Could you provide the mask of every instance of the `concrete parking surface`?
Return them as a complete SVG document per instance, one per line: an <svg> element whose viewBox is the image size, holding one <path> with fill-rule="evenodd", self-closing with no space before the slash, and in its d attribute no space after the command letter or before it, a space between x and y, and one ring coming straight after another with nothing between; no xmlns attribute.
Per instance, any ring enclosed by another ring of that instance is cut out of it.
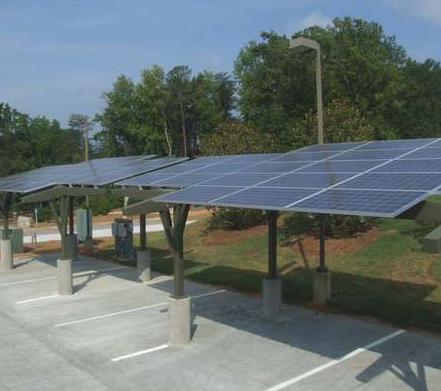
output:
<svg viewBox="0 0 441 391"><path fill-rule="evenodd" d="M168 346L168 329L167 300L172 287L172 279L166 276L156 276L148 285L139 283L135 269L84 257L74 263L76 294L64 298L57 295L56 254L20 260L14 271L0 273L0 390L76 391L133 390L229 390L253 391L300 390L374 390L378 391L409 390L439 390L441 382L441 338L347 317L311 311L293 306L284 306L282 316L276 321L265 320L261 315L261 301L246 295L186 281L186 292L193 297L194 331L193 340L188 346Z"/></svg>

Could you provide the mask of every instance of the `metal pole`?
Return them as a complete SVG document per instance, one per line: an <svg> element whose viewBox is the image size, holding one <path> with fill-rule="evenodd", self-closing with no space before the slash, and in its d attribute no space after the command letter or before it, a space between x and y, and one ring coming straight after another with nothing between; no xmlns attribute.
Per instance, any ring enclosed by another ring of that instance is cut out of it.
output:
<svg viewBox="0 0 441 391"><path fill-rule="evenodd" d="M147 246L146 239L146 216L145 214L141 214L140 217L140 248L143 252L146 248L146 244Z"/></svg>
<svg viewBox="0 0 441 391"><path fill-rule="evenodd" d="M69 234L73 235L74 233L74 197L70 196L72 197L69 197Z"/></svg>
<svg viewBox="0 0 441 391"><path fill-rule="evenodd" d="M321 55L321 51L319 45L316 51L316 78L317 100L317 108L318 130L318 144L324 144L323 127L323 92L322 88Z"/></svg>
<svg viewBox="0 0 441 391"><path fill-rule="evenodd" d="M268 211L268 279L277 279L277 227L278 211Z"/></svg>
<svg viewBox="0 0 441 391"><path fill-rule="evenodd" d="M321 272L323 273L328 271L328 270L325 263L325 221L324 217L321 217L320 220L320 263L318 269L317 267L317 272Z"/></svg>
<svg viewBox="0 0 441 391"><path fill-rule="evenodd" d="M9 210L9 193L5 193L3 199L3 211L4 217L3 215L4 221L3 231L2 238L4 240L8 240L9 238L9 222L8 218Z"/></svg>

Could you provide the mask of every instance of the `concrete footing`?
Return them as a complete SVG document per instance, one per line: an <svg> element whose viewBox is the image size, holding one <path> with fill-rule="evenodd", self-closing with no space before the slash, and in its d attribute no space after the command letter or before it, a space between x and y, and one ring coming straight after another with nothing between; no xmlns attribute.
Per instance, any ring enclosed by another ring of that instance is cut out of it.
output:
<svg viewBox="0 0 441 391"><path fill-rule="evenodd" d="M84 254L89 255L93 255L94 249L93 239L91 238L85 238L83 244L83 248Z"/></svg>
<svg viewBox="0 0 441 391"><path fill-rule="evenodd" d="M72 264L72 260L68 259L69 260L60 260L60 258L57 262L58 282L58 290L60 295L69 295L73 294L73 287Z"/></svg>
<svg viewBox="0 0 441 391"><path fill-rule="evenodd" d="M263 278L263 288L262 292L263 298L263 313L264 317L271 319L275 319L279 316L281 312L282 302L282 283L280 278L268 279L270 278Z"/></svg>
<svg viewBox="0 0 441 391"><path fill-rule="evenodd" d="M319 304L324 304L331 299L331 275L330 271L323 272L315 271L313 279L313 299L314 303Z"/></svg>
<svg viewBox="0 0 441 391"><path fill-rule="evenodd" d="M170 296L169 301L169 318L170 322L169 339L169 343L172 345L184 345L189 343L191 339L191 298L184 298L176 299Z"/></svg>
<svg viewBox="0 0 441 391"><path fill-rule="evenodd" d="M73 261L77 260L78 256L78 244L77 235L75 234L70 234L66 235L66 244L67 252L69 259L73 260Z"/></svg>
<svg viewBox="0 0 441 391"><path fill-rule="evenodd" d="M0 251L1 255L0 260L0 270L3 271L12 270L13 266L13 257L12 242L11 238L6 240L1 240L0 243Z"/></svg>
<svg viewBox="0 0 441 391"><path fill-rule="evenodd" d="M140 251L138 249L137 254L137 266L139 278L142 282L147 282L151 280L151 260L150 251L146 250Z"/></svg>

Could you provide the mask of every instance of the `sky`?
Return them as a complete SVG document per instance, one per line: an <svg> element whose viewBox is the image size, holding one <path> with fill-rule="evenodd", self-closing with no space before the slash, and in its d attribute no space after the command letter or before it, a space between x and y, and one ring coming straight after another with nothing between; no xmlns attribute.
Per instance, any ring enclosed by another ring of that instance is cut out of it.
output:
<svg viewBox="0 0 441 391"><path fill-rule="evenodd" d="M259 40L259 32L273 30L281 34L289 34L313 25L326 26L336 17L350 16L376 21L382 25L388 35L395 35L397 42L405 48L410 56L420 61L431 58L441 61L441 0L237 0L164 0L160 1L144 0L0 0L0 100L23 112L36 116L41 115L56 119L65 127L70 113L86 114L92 117L103 108L102 93L111 89L118 75L125 74L137 82L141 69L157 64L169 70L176 65L188 65L196 72L205 69L216 71L232 71L234 62L241 47L251 40Z"/></svg>

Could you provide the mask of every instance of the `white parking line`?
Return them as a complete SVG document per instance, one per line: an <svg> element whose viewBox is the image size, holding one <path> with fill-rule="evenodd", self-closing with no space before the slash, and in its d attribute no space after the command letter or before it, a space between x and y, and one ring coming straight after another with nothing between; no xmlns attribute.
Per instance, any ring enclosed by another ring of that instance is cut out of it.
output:
<svg viewBox="0 0 441 391"><path fill-rule="evenodd" d="M52 298L59 297L59 295L52 295L48 296L36 298L25 300L19 301L15 303L17 304L24 304L39 301Z"/></svg>
<svg viewBox="0 0 441 391"><path fill-rule="evenodd" d="M73 277L79 277L96 274L109 271L114 271L122 269L127 269L127 267L125 266L118 266L120 267L115 267L95 270L91 270L82 272L75 273L74 272ZM42 281L55 280L59 277L55 276L52 276L50 277L46 277L34 279L25 280L6 283L0 284L0 287L3 287L16 285L28 283L38 282Z"/></svg>
<svg viewBox="0 0 441 391"><path fill-rule="evenodd" d="M163 303L159 303L152 305L141 307L125 310L120 311L103 315L86 318L81 319L74 321L67 322L53 325L57 328L75 324L85 322L97 320L115 316L144 310L161 306L167 305L169 303L167 302L161 302Z"/></svg>
<svg viewBox="0 0 441 391"><path fill-rule="evenodd" d="M264 391L278 391L297 383L303 380L327 369L342 362L346 361L354 357L367 351L367 350L382 344L389 340L398 336L404 333L406 331L400 329L388 335L362 347L355 350L339 358L322 365L291 379L267 389Z"/></svg>
<svg viewBox="0 0 441 391"><path fill-rule="evenodd" d="M116 362L127 359L131 358L150 353L165 349L169 347L170 346L166 344L145 350L140 351L130 354L114 358L111 359L112 362Z"/></svg>
<svg viewBox="0 0 441 391"><path fill-rule="evenodd" d="M157 303L152 305L134 308L106 314L98 316L90 317L68 322L53 325L57 328L75 324L85 322L97 320L111 317L129 313L140 311L157 307L162 306L168 305L168 302ZM220 291L210 292L194 296L192 296L193 299L205 297L225 292L225 290L218 290Z"/></svg>

